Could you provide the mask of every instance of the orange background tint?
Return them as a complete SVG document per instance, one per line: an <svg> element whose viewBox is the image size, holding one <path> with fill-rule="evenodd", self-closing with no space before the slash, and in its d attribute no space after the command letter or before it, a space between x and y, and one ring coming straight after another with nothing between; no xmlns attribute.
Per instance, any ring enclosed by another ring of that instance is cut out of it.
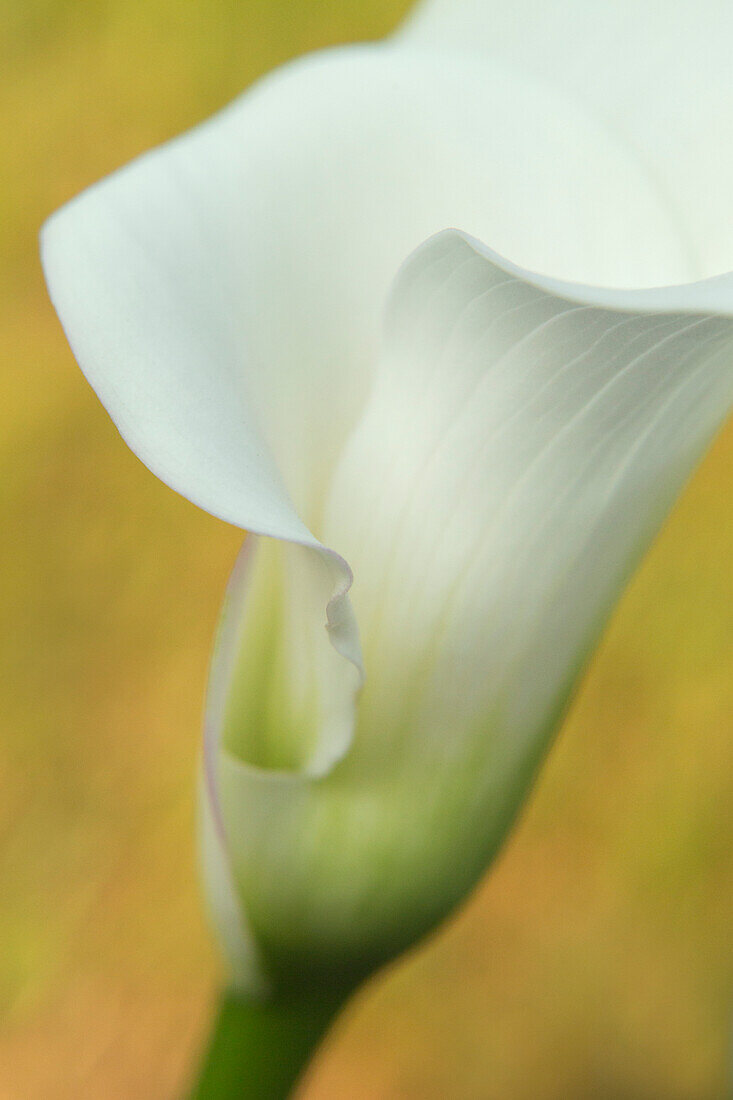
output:
<svg viewBox="0 0 733 1100"><path fill-rule="evenodd" d="M43 288L35 238L41 220L63 201L133 155L208 115L265 70L302 50L388 31L407 6L402 0L6 0L0 9L0 118L5 162L0 177L0 436L2 719L0 762L0 1100L163 1100L181 1097L204 1036L220 972L200 910L192 839L194 783L206 666L218 605L241 536L178 498L148 474L122 443L74 364ZM364 991L335 1031L302 1095L312 1100L712 1100L728 1095L732 999L733 829L733 430L729 426L698 473L621 606L523 819L490 877L451 927Z"/></svg>

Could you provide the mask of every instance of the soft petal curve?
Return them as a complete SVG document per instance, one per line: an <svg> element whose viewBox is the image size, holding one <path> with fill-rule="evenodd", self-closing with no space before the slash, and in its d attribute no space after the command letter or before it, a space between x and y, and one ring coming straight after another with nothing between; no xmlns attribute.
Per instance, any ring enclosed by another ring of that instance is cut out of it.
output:
<svg viewBox="0 0 733 1100"><path fill-rule="evenodd" d="M518 0L514 4L490 0L421 0L401 30L398 40L440 49L458 47L483 53L489 63L500 57L530 74L541 76L591 108L596 118L619 136L648 171L660 197L685 236L697 279L733 268L733 221L730 216L733 182L733 73L730 62L730 44L733 37L733 7L724 0L641 0Z"/></svg>
<svg viewBox="0 0 733 1100"><path fill-rule="evenodd" d="M157 475L205 509L247 529L289 538L305 537L289 502L312 532L317 526L330 470L362 406L371 379L386 292L401 261L432 233L457 224L528 267L586 281L637 284L686 278L684 249L649 184L621 147L560 96L497 67L452 56L435 57L380 45L328 51L285 66L204 125L144 156L82 194L50 219L43 231L42 255L50 292L80 364L128 443Z"/></svg>
<svg viewBox="0 0 733 1100"><path fill-rule="evenodd" d="M381 373L362 423L352 438L336 480L325 531L350 556L357 580L353 595L370 676L363 705L384 691L384 706L406 712L404 685L417 682L414 736L440 745L447 727L461 728L504 698L514 708L517 676L525 678L521 706L529 712L536 695L536 722L547 713L550 692L567 683L628 576L730 407L733 396L733 276L690 285L637 292L587 288L529 274L454 230L431 240L405 265L392 296ZM552 637L542 661L526 654ZM383 737L395 722L384 717Z"/></svg>

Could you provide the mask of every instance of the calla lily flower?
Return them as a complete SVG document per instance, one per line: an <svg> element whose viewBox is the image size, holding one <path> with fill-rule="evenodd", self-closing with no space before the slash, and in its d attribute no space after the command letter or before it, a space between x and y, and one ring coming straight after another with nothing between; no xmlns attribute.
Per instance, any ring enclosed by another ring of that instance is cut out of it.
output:
<svg viewBox="0 0 733 1100"><path fill-rule="evenodd" d="M487 868L524 798L611 608L733 402L733 275L720 273L733 266L733 91L729 68L730 14L714 4L633 5L625 2L429 0L389 42L324 51L282 67L205 124L138 159L68 204L45 225L41 249L50 292L78 361L127 443L158 477L201 507L248 532L227 595L212 665L202 770L203 865L209 902L238 988L255 995L296 982L354 981L416 940L452 911Z"/></svg>

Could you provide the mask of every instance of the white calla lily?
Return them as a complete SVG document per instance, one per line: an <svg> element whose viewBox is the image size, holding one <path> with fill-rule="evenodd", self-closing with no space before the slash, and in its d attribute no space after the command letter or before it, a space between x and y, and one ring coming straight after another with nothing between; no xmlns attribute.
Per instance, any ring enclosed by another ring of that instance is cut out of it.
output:
<svg viewBox="0 0 733 1100"><path fill-rule="evenodd" d="M733 402L733 276L695 282L719 248L658 184L676 150L650 141L641 159L577 91L580 75L525 61L538 55L535 27L503 14L514 69L476 49L482 6L432 1L390 44L327 51L284 67L209 122L133 163L66 206L44 227L43 260L51 294L81 366L130 446L159 477L208 511L250 532L230 586L213 663L202 788L204 865L209 898L238 986L255 993L290 978L355 979L432 928L471 888L493 855L525 794L578 676L626 580Z"/></svg>

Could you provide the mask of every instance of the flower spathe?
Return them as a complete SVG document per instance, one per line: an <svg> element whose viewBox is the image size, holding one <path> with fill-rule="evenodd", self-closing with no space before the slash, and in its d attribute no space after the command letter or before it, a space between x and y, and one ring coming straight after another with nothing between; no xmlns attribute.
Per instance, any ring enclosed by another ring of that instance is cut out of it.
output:
<svg viewBox="0 0 733 1100"><path fill-rule="evenodd" d="M448 913L475 883L505 835L613 603L733 401L733 276L709 278L711 248L658 184L653 142L644 157L576 85L507 51L512 64L471 47L440 48L451 14L435 0L393 42L323 52L284 67L206 124L141 158L67 205L44 227L43 259L51 294L78 360L127 442L158 476L202 507L250 532L230 585L212 667L202 785L202 833L207 893L238 985L252 992L294 981L354 979L411 943ZM455 6L463 30L476 18L466 2Z"/></svg>

